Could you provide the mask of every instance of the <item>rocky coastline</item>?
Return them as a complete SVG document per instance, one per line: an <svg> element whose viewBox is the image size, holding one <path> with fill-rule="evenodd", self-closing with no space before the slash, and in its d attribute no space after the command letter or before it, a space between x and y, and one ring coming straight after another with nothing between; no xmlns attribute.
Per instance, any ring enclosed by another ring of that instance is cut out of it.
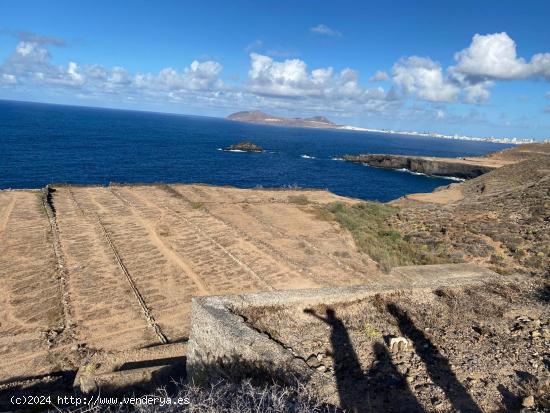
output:
<svg viewBox="0 0 550 413"><path fill-rule="evenodd" d="M447 177L454 177L464 179L472 179L496 169L496 166L487 165L483 165L478 162L469 162L463 159L419 157L383 154L363 154L361 155L347 155L343 156L344 160L349 162L366 164L370 166L388 169L406 169L412 172Z"/></svg>

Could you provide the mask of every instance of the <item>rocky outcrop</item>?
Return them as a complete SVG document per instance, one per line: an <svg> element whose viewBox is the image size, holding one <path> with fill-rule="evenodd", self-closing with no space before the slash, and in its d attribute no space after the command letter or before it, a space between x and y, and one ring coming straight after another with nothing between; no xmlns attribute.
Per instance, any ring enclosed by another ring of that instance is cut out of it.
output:
<svg viewBox="0 0 550 413"><path fill-rule="evenodd" d="M345 155L343 159L350 162L361 163L375 167L391 169L406 169L412 172L422 173L428 175L433 175L471 179L496 169L494 166L481 165L478 163L470 163L459 158L455 159L451 158L435 158L380 154L366 154L364 155Z"/></svg>
<svg viewBox="0 0 550 413"><path fill-rule="evenodd" d="M228 151L234 151L253 152L261 152L264 150L259 146L250 142L241 142L236 144L235 144L228 147L223 150Z"/></svg>

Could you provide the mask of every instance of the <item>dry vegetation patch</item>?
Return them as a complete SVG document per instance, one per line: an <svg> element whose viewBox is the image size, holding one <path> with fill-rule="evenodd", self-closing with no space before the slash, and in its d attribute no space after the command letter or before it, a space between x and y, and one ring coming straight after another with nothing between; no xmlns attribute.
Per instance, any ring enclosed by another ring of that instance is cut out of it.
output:
<svg viewBox="0 0 550 413"><path fill-rule="evenodd" d="M537 294L538 284L523 283L514 285L489 284L473 288L447 288L434 291L381 294L373 298L333 306L319 305L309 309L302 306L253 308L244 315L258 331L264 331L335 384L341 402L353 411L354 406L360 411L452 412L457 411L519 411L525 398L533 396L533 411L544 411L550 406L548 396L543 390L547 387L550 337L550 310Z"/></svg>
<svg viewBox="0 0 550 413"><path fill-rule="evenodd" d="M445 262L434 249L430 249L427 244L413 242L391 225L391 218L398 214L399 208L375 202L363 202L355 204L349 204L341 202L335 202L325 206L325 211L317 212L317 216L326 219L331 218L335 220L344 228L350 231L359 250L365 252L380 265L384 271L389 271L392 267L419 264L433 264Z"/></svg>

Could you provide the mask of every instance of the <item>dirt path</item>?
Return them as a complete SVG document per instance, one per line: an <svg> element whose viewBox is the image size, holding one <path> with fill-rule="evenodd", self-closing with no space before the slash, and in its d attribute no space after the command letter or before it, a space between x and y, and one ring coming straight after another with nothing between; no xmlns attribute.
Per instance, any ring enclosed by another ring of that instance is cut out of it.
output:
<svg viewBox="0 0 550 413"><path fill-rule="evenodd" d="M75 326L75 340L93 348L100 348L108 350L120 350L149 345L158 342L158 338L153 334L152 329L148 329L142 311L134 297L133 292L121 271L111 249L96 222L82 213L71 198L68 187L61 187L56 189L53 199L56 210L62 251L65 257L68 275L68 285ZM73 189L80 192L80 187ZM134 328L140 326L139 330Z"/></svg>
<svg viewBox="0 0 550 413"><path fill-rule="evenodd" d="M110 187L109 190L116 196L131 207L134 215L138 219L140 223L147 231L151 241L160 251L164 256L168 258L171 262L180 267L183 272L192 279L196 286L200 295L208 295L210 292L206 284L185 260L182 256L175 251L173 249L159 234L156 225L147 220L133 203L124 197L119 190ZM162 214L161 216L159 220L162 220Z"/></svg>
<svg viewBox="0 0 550 413"><path fill-rule="evenodd" d="M63 328L63 313L59 287L56 275L57 262L53 253L49 231L49 223L41 204L39 191L9 191L9 200L3 209L1 218L0 267L0 383L13 376L20 376L36 371L49 371L55 367L58 361L53 358L42 358L31 366L14 367L9 363L20 358L32 357L37 352L48 350L48 341ZM1 193L3 202L6 193Z"/></svg>
<svg viewBox="0 0 550 413"><path fill-rule="evenodd" d="M270 290L274 290L274 287L246 263L241 260L219 242L208 234L203 228L194 221L188 218L183 214L180 213L165 203L162 207L178 219L183 221L186 226L193 228L196 234L208 243L212 244L213 248L219 249L236 264L253 276L256 281L264 288ZM135 197L141 197L138 192ZM140 198L145 202L147 202L144 198Z"/></svg>
<svg viewBox="0 0 550 413"><path fill-rule="evenodd" d="M349 254L355 247L351 238L342 246L342 237L333 237L338 228L326 222L321 222L310 219L309 214L293 204L289 203L287 194L276 193L276 199L271 198L268 209L265 202L248 202L239 208L234 208L236 212L232 214L228 214L228 208L224 208L226 202L217 201L209 204L206 211L215 217L239 228L257 243L269 245L276 254L292 265L301 273L305 273L314 281L320 285L340 285L344 283L354 284L368 282L366 274L375 275L377 271L375 262L368 257L362 257L367 265L363 262L359 266L355 260L355 265L347 264L344 260L334 255L334 250L327 250L327 247L332 249L340 244L342 250ZM184 197L183 191L197 194L202 201L208 202L209 193L205 189L194 186L176 186L175 189ZM226 198L230 199L232 205L240 199L228 194ZM327 276L329 272L338 276ZM289 248L290 243L294 244L294 248Z"/></svg>
<svg viewBox="0 0 550 413"><path fill-rule="evenodd" d="M145 317L149 326L153 329L161 344L167 343L168 341L165 335L161 330L141 294L115 246L111 237L99 215L85 211L76 199L72 191L69 186L68 191L69 195L77 207L81 212L83 216L90 215L95 219L101 231L115 258L120 269L124 274L133 293Z"/></svg>
<svg viewBox="0 0 550 413"><path fill-rule="evenodd" d="M4 232L6 228L10 215L15 205L15 197L16 196L12 195L10 201L3 207L2 212L0 219L0 232Z"/></svg>
<svg viewBox="0 0 550 413"><path fill-rule="evenodd" d="M229 227L239 235L243 239L253 245L265 254L278 261L279 265L283 266L285 271L296 276L298 278L306 277L314 286L318 286L329 285L327 280L323 280L321 276L312 272L308 268L293 260L280 249L252 234L248 231L244 230L236 225L221 214L212 211L212 209L205 206L201 208L213 218L221 222ZM180 197L190 204L194 203L185 195L182 192L170 187L170 193ZM248 202L235 200L230 203L233 205L248 205ZM206 201L205 204L214 204L214 201ZM193 188L193 191L199 192L198 188ZM200 196L207 196L203 191Z"/></svg>

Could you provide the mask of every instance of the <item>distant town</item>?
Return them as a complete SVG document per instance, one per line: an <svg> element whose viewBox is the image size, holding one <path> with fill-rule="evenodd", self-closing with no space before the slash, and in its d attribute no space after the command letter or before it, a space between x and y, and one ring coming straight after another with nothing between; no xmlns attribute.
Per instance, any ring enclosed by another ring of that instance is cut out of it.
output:
<svg viewBox="0 0 550 413"><path fill-rule="evenodd" d="M408 135L415 136L424 136L445 139L458 140L479 141L496 143L513 144L518 145L538 142L542 142L546 143L550 142L550 138L542 140L537 140L530 138L500 137L475 137L464 135L460 135L456 134L452 135L447 135L435 132L400 131L384 129L378 129L364 128L344 125L340 127L340 129L371 132L390 134Z"/></svg>

